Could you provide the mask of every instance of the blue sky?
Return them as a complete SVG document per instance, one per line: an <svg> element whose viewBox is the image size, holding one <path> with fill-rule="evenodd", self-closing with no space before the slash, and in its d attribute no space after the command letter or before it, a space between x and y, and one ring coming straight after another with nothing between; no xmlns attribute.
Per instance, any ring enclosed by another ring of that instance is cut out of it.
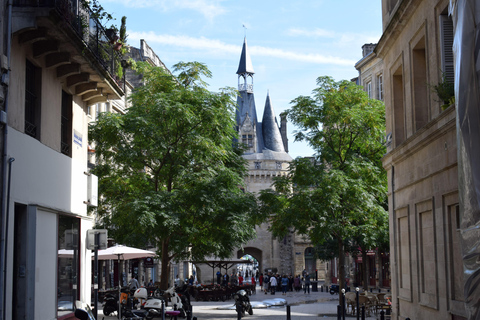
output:
<svg viewBox="0 0 480 320"><path fill-rule="evenodd" d="M355 78L358 74L353 65L362 57L362 44L378 42L382 33L381 14L381 0L297 0L293 1L245 0L98 0L106 10L116 18L114 22L118 27L122 16L127 16L127 43L138 48L141 39L145 39L168 68L180 61L198 61L206 64L213 73L213 78L207 80L211 92L227 86L237 87L238 81L236 73L245 34L255 74L254 79L254 89L258 117L262 116L268 90L277 117L284 110L290 107L290 101L300 95L310 95L315 86L317 76L329 75L338 80ZM294 143L293 132L296 128L288 124L290 156L311 156L314 152L304 143Z"/></svg>

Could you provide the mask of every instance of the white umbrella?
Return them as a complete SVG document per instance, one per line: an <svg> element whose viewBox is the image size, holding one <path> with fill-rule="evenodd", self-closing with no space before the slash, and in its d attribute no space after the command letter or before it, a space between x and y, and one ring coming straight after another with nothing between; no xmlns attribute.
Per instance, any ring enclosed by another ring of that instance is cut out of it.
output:
<svg viewBox="0 0 480 320"><path fill-rule="evenodd" d="M118 261L123 260L127 260L136 259L155 256L155 252L140 249L126 246L122 245L118 245L102 250L98 250L98 260L113 260L117 259ZM120 274L118 274L119 278L118 281L119 285L118 289L120 298ZM119 303L119 315L121 319L121 312L120 301Z"/></svg>
<svg viewBox="0 0 480 320"><path fill-rule="evenodd" d="M128 260L155 256L155 253L151 251L139 249L122 245L118 245L102 250L98 250L98 260L112 260L116 259L121 260Z"/></svg>

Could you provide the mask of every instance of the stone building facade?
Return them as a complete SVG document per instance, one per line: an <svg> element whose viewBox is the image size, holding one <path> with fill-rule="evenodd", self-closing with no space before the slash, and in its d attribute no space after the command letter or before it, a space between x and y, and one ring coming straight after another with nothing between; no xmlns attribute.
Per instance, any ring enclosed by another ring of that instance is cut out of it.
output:
<svg viewBox="0 0 480 320"><path fill-rule="evenodd" d="M237 99L237 108L236 119L240 142L244 143L247 147L244 157L248 162L248 175L246 179L246 191L256 193L262 190L272 188L273 178L287 175L292 157L288 154L287 123L286 118L281 115L280 126L277 121L269 92L266 97L264 111L262 119L258 118L256 109L253 84L254 72L247 45L246 38L243 44L238 70L237 69L239 95ZM319 279L325 279L325 274L322 264L311 255L312 247L308 240L292 232L282 239L275 239L268 230L268 223L257 227L257 237L234 252L234 258L240 258L248 254L255 258L258 262L258 269L260 273L271 271L281 274L301 274L304 269L313 274L317 273ZM203 274L212 274L202 266ZM235 270L229 270L230 274Z"/></svg>
<svg viewBox="0 0 480 320"><path fill-rule="evenodd" d="M455 105L442 107L443 103L431 88L443 82L443 75L453 80L452 45L453 41L452 22L448 15L449 0L382 0L383 34L374 51L376 58L381 59L383 66L384 99L386 108L387 152L382 162L388 173L391 277L392 283L392 319L465 319L462 274L463 270L458 230L460 218L459 211L456 122Z"/></svg>

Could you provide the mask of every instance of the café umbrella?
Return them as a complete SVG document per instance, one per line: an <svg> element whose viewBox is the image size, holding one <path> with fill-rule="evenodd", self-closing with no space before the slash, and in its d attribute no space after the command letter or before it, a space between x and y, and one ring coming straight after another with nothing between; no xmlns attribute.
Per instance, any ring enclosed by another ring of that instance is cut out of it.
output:
<svg viewBox="0 0 480 320"><path fill-rule="evenodd" d="M116 245L102 250L98 250L98 260L127 260L143 258L148 257L154 257L155 253L151 251L130 247L122 245Z"/></svg>
<svg viewBox="0 0 480 320"><path fill-rule="evenodd" d="M151 251L145 250L140 249L122 245L116 245L106 249L98 250L98 260L113 260L117 259L120 265L120 260L127 260L143 258L150 257L154 257L155 253ZM118 280L119 296L120 298L120 274L118 274L119 278ZM118 311L121 312L120 305ZM120 316L121 319L121 313Z"/></svg>

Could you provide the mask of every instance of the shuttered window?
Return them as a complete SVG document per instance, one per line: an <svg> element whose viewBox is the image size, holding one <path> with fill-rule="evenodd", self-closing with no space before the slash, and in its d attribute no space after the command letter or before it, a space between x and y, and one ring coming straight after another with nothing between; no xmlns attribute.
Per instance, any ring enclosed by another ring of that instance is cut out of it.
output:
<svg viewBox="0 0 480 320"><path fill-rule="evenodd" d="M441 52L441 67L442 71L445 75L449 83L454 84L454 72L453 49L453 40L454 36L452 19L447 15L440 15L439 21L440 23Z"/></svg>

